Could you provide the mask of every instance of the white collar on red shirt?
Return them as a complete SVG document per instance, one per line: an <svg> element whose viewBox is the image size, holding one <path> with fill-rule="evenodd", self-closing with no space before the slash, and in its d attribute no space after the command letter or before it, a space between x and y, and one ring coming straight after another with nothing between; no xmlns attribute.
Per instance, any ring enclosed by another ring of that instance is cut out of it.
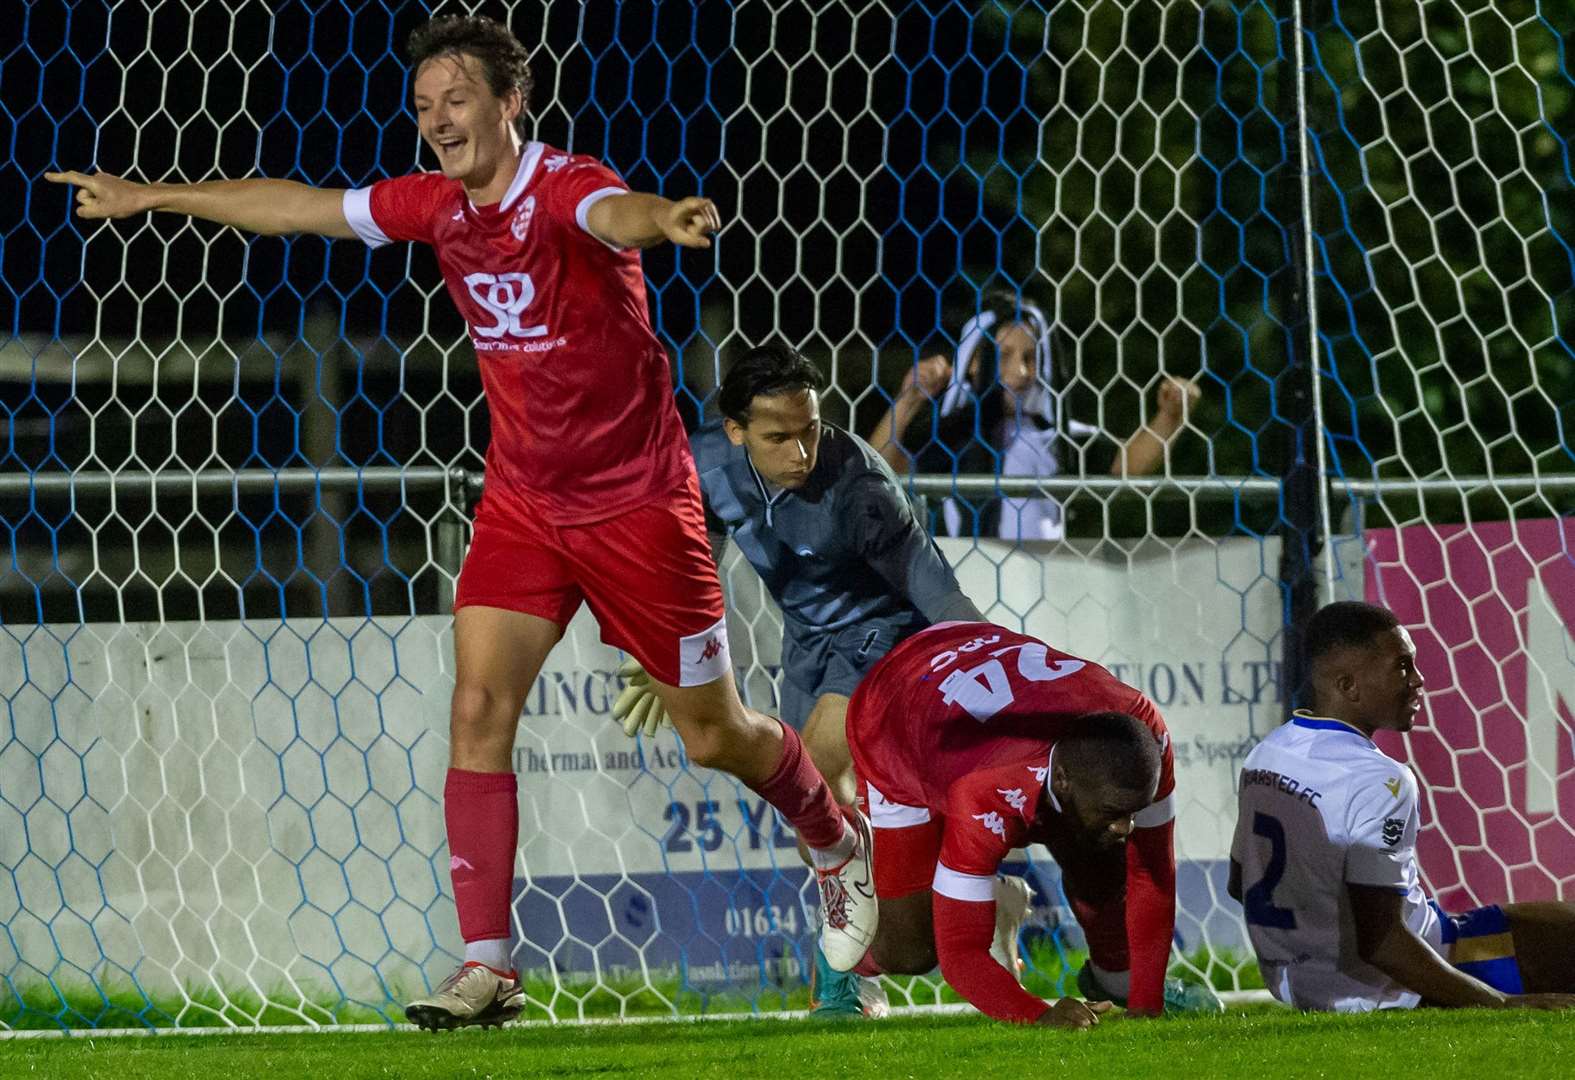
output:
<svg viewBox="0 0 1575 1080"><path fill-rule="evenodd" d="M529 141L523 146L520 161L511 184L493 212L501 213L507 210L519 198L532 177L545 149L544 144L536 141ZM474 210L478 209L473 202L469 202L470 208Z"/></svg>
<svg viewBox="0 0 1575 1080"><path fill-rule="evenodd" d="M1046 761L1044 791L1054 811L1058 814L1062 813L1062 807L1054 793L1052 788L1054 745L1052 745Z"/></svg>

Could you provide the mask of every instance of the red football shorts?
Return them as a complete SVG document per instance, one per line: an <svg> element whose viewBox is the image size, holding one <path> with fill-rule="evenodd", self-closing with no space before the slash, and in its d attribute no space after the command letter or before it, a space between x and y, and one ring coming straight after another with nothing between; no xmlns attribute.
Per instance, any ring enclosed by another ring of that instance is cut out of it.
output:
<svg viewBox="0 0 1575 1080"><path fill-rule="evenodd" d="M565 627L584 601L600 624L602 641L631 654L657 681L680 686L704 685L722 676L730 666L722 594L705 527L697 479L693 471L667 501L648 504L593 523L559 526L548 524L517 493L487 491L477 512L472 542L460 572L454 607L483 606L531 614Z"/></svg>
<svg viewBox="0 0 1575 1080"><path fill-rule="evenodd" d="M939 856L943 833L943 822L933 817L926 808L900 805L887 799L860 777L857 787L857 797L872 826L874 875L877 898L897 899L931 888Z"/></svg>

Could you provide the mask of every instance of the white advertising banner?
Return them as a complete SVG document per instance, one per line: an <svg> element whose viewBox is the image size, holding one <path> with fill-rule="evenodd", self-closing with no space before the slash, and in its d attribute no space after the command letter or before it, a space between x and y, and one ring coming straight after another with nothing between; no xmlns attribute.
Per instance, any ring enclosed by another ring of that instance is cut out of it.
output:
<svg viewBox="0 0 1575 1080"><path fill-rule="evenodd" d="M79 971L162 986L215 977L240 983L337 982L351 992L443 965L458 946L441 812L452 674L451 619L435 617L9 628L0 641L0 865L15 888L0 886L0 970ZM759 798L727 777L687 767L671 729L636 745L610 719L620 655L600 643L595 622L582 610L527 700L515 748L522 824L515 896L522 968L600 971L605 979L652 966L681 966L692 983L752 977L811 930L798 902L805 878L790 837ZM1103 664L1156 699L1173 733L1178 771L1179 856L1206 866L1226 856L1233 819L1233 776L1244 753L1280 719L1278 544L1245 539L1037 550L990 542L942 541L965 589L993 617ZM754 573L734 555L727 565L733 659L753 703L770 710L781 626ZM1202 880L1183 908L1213 905L1212 887Z"/></svg>

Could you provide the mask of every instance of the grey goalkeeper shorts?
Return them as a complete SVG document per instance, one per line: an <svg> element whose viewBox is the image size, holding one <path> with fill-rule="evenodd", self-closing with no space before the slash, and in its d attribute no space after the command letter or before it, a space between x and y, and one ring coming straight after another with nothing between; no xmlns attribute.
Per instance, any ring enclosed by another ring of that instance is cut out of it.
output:
<svg viewBox="0 0 1575 1080"><path fill-rule="evenodd" d="M784 632L782 651L781 719L801 731L818 699L827 693L850 697L866 673L900 641L925 628L929 624L921 618L905 615L900 617L871 619L837 631L823 632L800 630L796 633Z"/></svg>

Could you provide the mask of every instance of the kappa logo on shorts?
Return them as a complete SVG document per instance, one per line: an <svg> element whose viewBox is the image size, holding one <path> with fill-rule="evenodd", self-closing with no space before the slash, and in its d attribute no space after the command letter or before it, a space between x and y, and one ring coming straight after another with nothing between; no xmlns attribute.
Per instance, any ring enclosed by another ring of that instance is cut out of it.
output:
<svg viewBox="0 0 1575 1080"><path fill-rule="evenodd" d="M1399 818L1390 818L1385 820L1382 829L1382 837L1386 846L1395 847L1399 843L1404 833L1405 821Z"/></svg>
<svg viewBox="0 0 1575 1080"><path fill-rule="evenodd" d="M723 676L727 670L730 662L725 617L704 629L683 637L677 642L680 665L678 686L703 685Z"/></svg>

